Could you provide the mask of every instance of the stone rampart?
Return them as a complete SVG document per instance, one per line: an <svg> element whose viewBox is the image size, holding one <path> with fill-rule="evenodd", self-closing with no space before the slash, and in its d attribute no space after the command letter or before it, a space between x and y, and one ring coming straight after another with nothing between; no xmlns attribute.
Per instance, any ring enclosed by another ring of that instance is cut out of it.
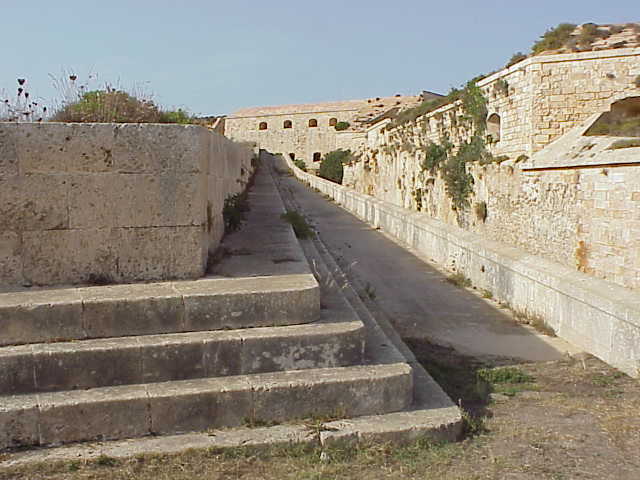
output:
<svg viewBox="0 0 640 480"><path fill-rule="evenodd" d="M399 127L389 128L389 120L372 126L354 163L345 167L344 185L404 208L426 213L431 217L521 249L578 270L632 289L640 288L640 216L640 168L636 148L608 150L614 138L587 137L581 127L595 121L598 113L606 111L620 99L640 95L640 88L634 83L640 72L640 48L629 48L594 52L536 56L494 74L478 83L487 100L488 116L499 115L499 125L488 123L486 132L494 137L488 148L501 161L481 165L476 161L465 166L473 178L473 191L466 209L453 209L441 171L431 172L423 168L426 147L431 142L439 142L447 135L454 145L468 139L471 132L464 128L459 105L448 105ZM553 167L526 169L528 157ZM563 142L568 135L572 142Z"/></svg>
<svg viewBox="0 0 640 480"><path fill-rule="evenodd" d="M205 272L208 252L216 248L223 232L222 210L225 197L243 189L251 171L252 150L197 126L146 124L73 124L51 123L34 124L2 123L0 127L0 286L49 285L76 283L112 283L180 278L197 278Z"/></svg>
<svg viewBox="0 0 640 480"><path fill-rule="evenodd" d="M553 328L559 336L580 347L632 376L640 377L640 305L636 292L592 277L541 257L488 239L484 236L441 222L422 213L413 212L387 202L303 172L286 159L289 166L298 178L332 198L339 204L373 226L388 234L401 244L411 247L426 258L443 267L452 268L469 278L476 288L489 290L496 300L507 303L513 310L531 318L541 319Z"/></svg>

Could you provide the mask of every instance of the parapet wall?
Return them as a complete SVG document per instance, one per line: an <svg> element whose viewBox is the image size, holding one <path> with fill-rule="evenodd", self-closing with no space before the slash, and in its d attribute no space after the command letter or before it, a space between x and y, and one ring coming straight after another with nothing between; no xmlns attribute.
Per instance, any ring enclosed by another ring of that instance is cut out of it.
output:
<svg viewBox="0 0 640 480"><path fill-rule="evenodd" d="M559 336L630 375L636 377L640 376L640 307L637 294L625 288L589 276L519 249L507 246L429 217L424 214L414 212L301 171L287 158L289 166L297 177L335 200L337 204L389 235L403 245L408 245L425 257L444 267L452 267L470 279L474 286L490 291L496 300L507 303L514 310L530 317L540 318L552 327Z"/></svg>
<svg viewBox="0 0 640 480"><path fill-rule="evenodd" d="M4 123L0 126L0 286L73 284L87 282L112 283L198 277L204 274L209 251L217 247L223 232L222 210L225 197L242 189L251 171L252 150L198 126L146 124L78 124L44 123L40 124Z"/></svg>

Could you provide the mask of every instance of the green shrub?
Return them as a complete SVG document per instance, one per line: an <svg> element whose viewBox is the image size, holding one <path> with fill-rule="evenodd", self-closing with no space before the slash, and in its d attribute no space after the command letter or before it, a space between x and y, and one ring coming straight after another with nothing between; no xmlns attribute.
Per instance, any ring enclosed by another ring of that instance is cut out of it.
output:
<svg viewBox="0 0 640 480"><path fill-rule="evenodd" d="M556 50L562 48L570 38L577 25L568 23L561 23L555 28L547 30L537 42L532 46L532 51L535 55L549 50Z"/></svg>
<svg viewBox="0 0 640 480"><path fill-rule="evenodd" d="M228 233L238 230L241 226L242 222L245 220L246 214L250 209L248 202L248 196L246 192L228 196L225 200L223 210L223 218L225 226L225 232Z"/></svg>
<svg viewBox="0 0 640 480"><path fill-rule="evenodd" d="M83 93L77 101L66 104L54 114L51 120L57 122L90 123L175 123L185 124L194 123L195 119L182 109L174 111L162 111L152 100L140 99L126 92L108 87L104 90L95 90Z"/></svg>
<svg viewBox="0 0 640 480"><path fill-rule="evenodd" d="M597 25L592 23L587 23L581 26L581 31L577 39L578 44L580 47L585 49L591 47L592 43L596 40L600 38L607 38L611 34L605 30L599 29Z"/></svg>
<svg viewBox="0 0 640 480"><path fill-rule="evenodd" d="M529 383L535 380L533 377L519 369L514 367L501 367L503 368L487 369L481 369L477 371L478 378L492 384L497 383L509 383L513 384L522 383Z"/></svg>
<svg viewBox="0 0 640 480"><path fill-rule="evenodd" d="M334 127L336 131L342 131L348 129L350 125L349 122L343 121L341 121L336 123L335 127Z"/></svg>
<svg viewBox="0 0 640 480"><path fill-rule="evenodd" d="M294 159L293 162L298 168L304 172L307 172L307 167L305 162L301 159Z"/></svg>
<svg viewBox="0 0 640 480"><path fill-rule="evenodd" d="M292 227L297 238L304 239L312 237L314 233L304 217L301 214L294 210L287 210L286 213L281 214L281 218L292 225Z"/></svg>
<svg viewBox="0 0 640 480"><path fill-rule="evenodd" d="M159 123L164 123L187 124L192 124L196 121L189 113L181 109L173 111L162 111L160 114Z"/></svg>
<svg viewBox="0 0 640 480"><path fill-rule="evenodd" d="M428 170L433 175L446 161L449 154L452 148L452 145L447 138L440 145L430 141L425 150L425 159L422 164L422 170Z"/></svg>
<svg viewBox="0 0 640 480"><path fill-rule="evenodd" d="M636 147L640 147L640 139L626 139L622 140L618 140L613 143L608 149L609 150L614 150L619 149Z"/></svg>
<svg viewBox="0 0 640 480"><path fill-rule="evenodd" d="M485 201L480 201L482 202L477 202L475 205L475 209L476 217L483 222L485 222L487 217L487 205Z"/></svg>
<svg viewBox="0 0 640 480"><path fill-rule="evenodd" d="M527 55L521 52L515 52L505 66L505 68L507 68L527 58Z"/></svg>
<svg viewBox="0 0 640 480"><path fill-rule="evenodd" d="M343 165L351 162L351 152L347 150L338 149L327 154L321 162L318 172L318 176L334 182L340 184L342 183L343 173Z"/></svg>

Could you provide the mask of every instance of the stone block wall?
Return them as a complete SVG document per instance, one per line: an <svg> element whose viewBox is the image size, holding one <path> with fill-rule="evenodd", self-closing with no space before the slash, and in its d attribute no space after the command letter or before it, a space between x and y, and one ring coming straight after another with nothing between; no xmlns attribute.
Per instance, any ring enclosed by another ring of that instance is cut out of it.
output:
<svg viewBox="0 0 640 480"><path fill-rule="evenodd" d="M634 81L640 73L640 48L533 57L484 79L480 84L488 101L488 114L497 113L501 116L501 140L489 148L495 156L506 155L509 161L481 166L476 163L466 166L474 181L469 207L461 211L452 209L443 178L423 170L424 150L429 141L439 142L446 133L455 144L468 138L470 134L456 123L456 105L448 105L405 125L388 130L384 121L369 128L357 162L345 168L343 184L358 191L402 207L425 213L429 216L564 265L632 289L640 288L640 247L639 224L640 170L636 148L613 152L582 135L579 126L592 120L618 99L640 95ZM516 161L521 154L549 163L550 169L526 170L526 162ZM481 221L475 213L476 205L486 204L487 218ZM572 142L558 146L568 135Z"/></svg>
<svg viewBox="0 0 640 480"><path fill-rule="evenodd" d="M259 148L274 153L281 153L285 155L294 154L295 158L304 160L308 168L313 170L319 168L319 162L314 160L314 154L319 153L322 157L328 153L339 148L347 149L359 144L364 135L351 132L337 132L329 122L334 118L339 122L343 121L352 123L358 112L357 108L350 110L325 111L298 113L281 113L277 114L246 117L232 116L226 119L225 133L230 139L254 142ZM309 127L309 120L317 121L317 127ZM266 129L260 131L259 127L262 122L268 124ZM291 128L284 128L284 121L291 121Z"/></svg>
<svg viewBox="0 0 640 480"><path fill-rule="evenodd" d="M0 128L0 286L64 284L86 282L125 282L198 277L204 273L208 251L215 248L220 237L221 214L224 196L241 188L236 182L240 164L250 162L251 151L201 127L151 124L123 124L1 123Z"/></svg>

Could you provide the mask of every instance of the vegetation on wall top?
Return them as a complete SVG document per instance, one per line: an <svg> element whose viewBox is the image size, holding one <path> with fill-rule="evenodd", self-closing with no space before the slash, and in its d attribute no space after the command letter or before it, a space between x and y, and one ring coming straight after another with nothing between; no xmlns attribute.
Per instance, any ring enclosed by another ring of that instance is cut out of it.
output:
<svg viewBox="0 0 640 480"><path fill-rule="evenodd" d="M59 99L53 101L54 108L48 108L43 101L35 99L27 87L27 80L19 77L15 97L11 99L9 95L2 94L0 104L0 120L22 122L30 122L53 121L57 122L136 123L176 123L180 124L203 123L182 109L166 110L159 107L149 96L137 91L130 92L115 88L108 84L98 89L90 89L89 85L96 77L90 74L86 82L80 82L77 75L64 72L62 77L57 78L52 76L54 87L58 93Z"/></svg>
<svg viewBox="0 0 640 480"><path fill-rule="evenodd" d="M351 162L352 159L351 152L347 150L338 149L328 153L322 160L318 172L318 176L334 182L340 184L342 183L343 175L343 165Z"/></svg>

